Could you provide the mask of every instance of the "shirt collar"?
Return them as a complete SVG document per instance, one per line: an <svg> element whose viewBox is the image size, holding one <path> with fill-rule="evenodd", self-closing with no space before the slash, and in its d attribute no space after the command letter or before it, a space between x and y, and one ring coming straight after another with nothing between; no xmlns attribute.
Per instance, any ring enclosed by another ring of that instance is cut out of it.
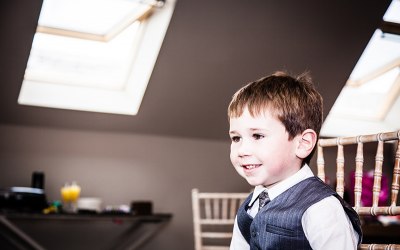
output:
<svg viewBox="0 0 400 250"><path fill-rule="evenodd" d="M259 194L265 190L267 190L269 197L271 201L279 195L288 189L300 182L310 177L314 176L314 175L310 168L306 163L302 168L293 175L281 181L273 186L269 188L267 188L261 185L255 187L252 198L248 206L251 207L253 204L258 198Z"/></svg>

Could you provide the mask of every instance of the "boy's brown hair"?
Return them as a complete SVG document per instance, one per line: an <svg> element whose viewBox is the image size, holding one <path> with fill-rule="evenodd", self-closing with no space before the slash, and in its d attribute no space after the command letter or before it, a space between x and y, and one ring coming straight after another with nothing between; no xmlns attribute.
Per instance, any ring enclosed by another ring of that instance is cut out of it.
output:
<svg viewBox="0 0 400 250"><path fill-rule="evenodd" d="M312 129L316 132L318 137L322 125L323 115L323 104L322 97L315 88L308 72L303 73L297 77L293 77L284 72L278 71L273 74L250 83L238 90L234 95L228 107L228 117L233 118L241 116L246 106L252 116L259 115L267 109L281 121L285 127L289 135L290 140L307 129ZM315 147L313 151L303 162L309 163L315 150Z"/></svg>

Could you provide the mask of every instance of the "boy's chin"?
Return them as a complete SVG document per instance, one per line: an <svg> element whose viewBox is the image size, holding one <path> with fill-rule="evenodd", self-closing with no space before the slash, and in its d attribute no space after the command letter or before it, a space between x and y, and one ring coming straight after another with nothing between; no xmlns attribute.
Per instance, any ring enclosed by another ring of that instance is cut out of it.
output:
<svg viewBox="0 0 400 250"><path fill-rule="evenodd" d="M254 178L252 178L244 177L248 183L252 186L256 186L263 185L265 184L261 181Z"/></svg>
<svg viewBox="0 0 400 250"><path fill-rule="evenodd" d="M255 186L264 185L263 181L261 179L256 176L248 176L241 170L243 169L236 169L240 176L244 178L251 186Z"/></svg>

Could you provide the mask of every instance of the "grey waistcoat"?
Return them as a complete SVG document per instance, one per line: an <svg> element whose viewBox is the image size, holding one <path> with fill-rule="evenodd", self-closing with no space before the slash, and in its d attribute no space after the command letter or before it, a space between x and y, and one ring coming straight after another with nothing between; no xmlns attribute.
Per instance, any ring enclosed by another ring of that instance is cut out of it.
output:
<svg viewBox="0 0 400 250"><path fill-rule="evenodd" d="M242 234L249 244L251 249L283 249L287 250L294 249L298 250L305 249L312 249L304 233L301 222L302 217L305 211L312 205L331 195L337 198L341 203L352 224L359 236L359 243L361 243L362 235L361 227L359 218L356 212L331 188L316 177L311 177L290 188L274 199L260 210L254 219L247 213L248 205L251 199L252 194L248 197L238 210L237 219L239 228Z"/></svg>

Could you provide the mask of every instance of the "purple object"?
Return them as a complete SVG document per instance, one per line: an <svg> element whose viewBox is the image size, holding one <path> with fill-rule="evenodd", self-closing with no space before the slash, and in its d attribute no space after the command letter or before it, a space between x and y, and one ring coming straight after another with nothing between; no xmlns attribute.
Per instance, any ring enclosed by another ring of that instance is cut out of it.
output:
<svg viewBox="0 0 400 250"><path fill-rule="evenodd" d="M374 173L374 172L375 171L371 170L367 172L363 171L362 185L361 206L372 206L373 195ZM389 192L388 179L383 173L381 181L381 191L379 197L378 205L386 205L389 196ZM350 172L350 189L349 189L351 200L351 204L355 205L354 204L354 195L355 175L355 171Z"/></svg>

